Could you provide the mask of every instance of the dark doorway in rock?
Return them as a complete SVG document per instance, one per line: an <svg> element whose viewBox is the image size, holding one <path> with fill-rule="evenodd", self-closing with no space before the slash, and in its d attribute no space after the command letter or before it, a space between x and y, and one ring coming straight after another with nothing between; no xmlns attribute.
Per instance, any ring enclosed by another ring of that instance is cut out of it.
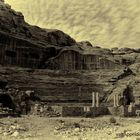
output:
<svg viewBox="0 0 140 140"><path fill-rule="evenodd" d="M15 58L17 54L16 53L15 51L7 50L6 49L5 54L6 56L10 57Z"/></svg>
<svg viewBox="0 0 140 140"><path fill-rule="evenodd" d="M5 89L7 85L8 82L6 81L0 80L0 89Z"/></svg>
<svg viewBox="0 0 140 140"><path fill-rule="evenodd" d="M123 91L123 95L124 101L123 99L124 103L123 101L124 105L130 105L130 103L134 102L133 89L133 87L129 86L127 86L125 90Z"/></svg>
<svg viewBox="0 0 140 140"><path fill-rule="evenodd" d="M1 94L0 97L0 102L2 105L2 107L9 108L14 110L15 108L15 106L12 99L9 95L5 94Z"/></svg>
<svg viewBox="0 0 140 140"><path fill-rule="evenodd" d="M35 59L39 59L40 58L39 54L35 53L29 53L30 58Z"/></svg>

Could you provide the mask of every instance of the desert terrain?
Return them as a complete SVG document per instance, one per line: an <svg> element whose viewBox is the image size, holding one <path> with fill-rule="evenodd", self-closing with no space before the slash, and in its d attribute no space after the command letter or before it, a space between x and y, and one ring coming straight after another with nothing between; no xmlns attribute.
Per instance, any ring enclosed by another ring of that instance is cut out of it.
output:
<svg viewBox="0 0 140 140"><path fill-rule="evenodd" d="M52 118L36 116L23 116L20 118L11 118L9 117L0 119L0 134L1 140L54 140L105 140L139 140L140 138L140 122L139 118L126 118L116 117L114 118L110 116L104 116L96 118L81 118L83 117L75 118L71 117L61 118L63 117Z"/></svg>

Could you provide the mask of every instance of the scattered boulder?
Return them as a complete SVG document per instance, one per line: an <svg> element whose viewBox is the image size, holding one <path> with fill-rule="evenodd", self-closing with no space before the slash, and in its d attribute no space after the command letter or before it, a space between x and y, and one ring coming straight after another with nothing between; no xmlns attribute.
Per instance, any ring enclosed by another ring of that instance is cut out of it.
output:
<svg viewBox="0 0 140 140"><path fill-rule="evenodd" d="M11 136L15 137L19 136L19 132L16 130Z"/></svg>
<svg viewBox="0 0 140 140"><path fill-rule="evenodd" d="M116 123L116 119L113 117L112 117L109 119L110 123L114 123L115 124Z"/></svg>

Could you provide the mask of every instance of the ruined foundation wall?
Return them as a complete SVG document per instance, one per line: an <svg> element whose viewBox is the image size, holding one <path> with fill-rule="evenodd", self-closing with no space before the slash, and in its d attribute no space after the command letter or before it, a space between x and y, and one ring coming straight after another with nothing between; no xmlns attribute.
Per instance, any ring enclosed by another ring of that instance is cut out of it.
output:
<svg viewBox="0 0 140 140"><path fill-rule="evenodd" d="M87 106L85 107L63 107L62 110L62 115L63 117L70 116L82 116L91 117L95 117L101 115L107 115L108 113L108 109L104 107L93 107Z"/></svg>

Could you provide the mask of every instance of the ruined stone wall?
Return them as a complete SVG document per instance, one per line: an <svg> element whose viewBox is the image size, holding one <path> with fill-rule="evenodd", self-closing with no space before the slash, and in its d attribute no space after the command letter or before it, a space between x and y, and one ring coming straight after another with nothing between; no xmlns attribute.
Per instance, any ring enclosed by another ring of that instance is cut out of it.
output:
<svg viewBox="0 0 140 140"><path fill-rule="evenodd" d="M133 107L130 113L129 110L129 105L125 106L113 107L108 107L109 113L109 114L117 116L121 116L125 117L136 116L136 109L137 108Z"/></svg>
<svg viewBox="0 0 140 140"><path fill-rule="evenodd" d="M107 115L108 113L108 109L105 107L93 107L87 106L85 107L63 107L62 110L62 115L63 117L70 116L80 116L91 117L95 117L101 115Z"/></svg>

